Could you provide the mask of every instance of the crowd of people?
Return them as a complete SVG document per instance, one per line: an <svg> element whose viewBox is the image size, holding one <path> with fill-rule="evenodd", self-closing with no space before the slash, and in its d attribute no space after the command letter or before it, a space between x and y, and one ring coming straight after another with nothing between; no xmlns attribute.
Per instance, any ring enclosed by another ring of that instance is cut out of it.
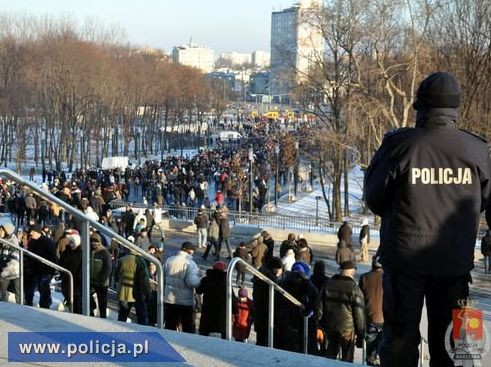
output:
<svg viewBox="0 0 491 367"><path fill-rule="evenodd" d="M353 251L352 230L347 222L338 231L339 244L346 243L346 247L353 255L339 261L339 273L329 277L325 260L314 261L314 253L304 238L291 234L277 246L271 235L266 230L251 241L239 243L233 254L257 269L266 277L280 286L302 303L302 307L295 305L277 292L275 300L274 347L295 352L303 352L304 328L304 317L308 317L308 353L353 362L355 345L361 347L365 336L367 341L367 364L378 365L378 346L383 328L382 299L382 267L377 258L373 258L371 271L361 276L359 284L355 282L356 257ZM192 295L203 294L199 324L199 333L203 335L215 333L225 337L226 274L227 264L218 258L202 278L193 256L200 247L205 248L207 224L216 220L213 214L210 219L201 209L195 220L197 228L197 246L185 241L176 256L169 258L165 264L165 276L169 285L165 286L165 306L166 328L194 333L196 298ZM233 294L233 336L238 341L248 340L253 325L257 345L268 346L269 285L257 276L252 277L252 300L245 286L247 267L242 261L236 265L236 277L237 294ZM360 248L367 244L367 228L359 238ZM206 259L209 250L208 246L202 256ZM365 256L363 248L360 258Z"/></svg>
<svg viewBox="0 0 491 367"><path fill-rule="evenodd" d="M202 335L218 334L225 338L226 273L228 264L221 259L222 243L226 249L226 261L238 256L285 289L304 305L301 309L277 294L274 335L275 347L293 351L302 351L303 316L309 316L309 352L334 357L334 352L323 348L318 335L323 334L325 344L331 335L326 316L343 303L327 306L321 301L327 285L335 281L336 276L330 280L325 274L325 263L321 260L314 262L314 255L305 238L290 234L287 239L276 246L272 237L266 230L250 241L240 242L234 250L231 245L227 206L218 205L209 215L203 206L199 209L195 222L197 229L197 245L185 241L176 255L165 259L163 231L159 234L158 207L151 211L133 213L132 206L128 206L118 222L102 193L108 190L118 193L117 184L105 186L106 181L92 180L75 174L70 181L52 187L58 196L121 235L163 263L165 282L164 294L165 328L194 333L197 305L201 313L198 332ZM70 302L70 284L67 274L60 273L60 289L64 299L63 307L82 314L82 269L81 226L79 220L27 190L8 182L2 182L2 196L6 198L4 209L8 211L14 198L23 197L29 204L30 211L11 211L18 228L10 222L0 226L0 236L70 271L74 275L73 303ZM119 305L118 320L126 322L134 307L137 323L145 325L157 325L156 265L121 246L112 238L91 228L90 233L90 315L107 318L108 288L115 288ZM255 276L252 280L252 300L246 286L247 267L241 263L237 268L237 290L233 297L233 336L238 341L247 341L254 327L257 345L268 345L268 285ZM39 306L45 308L52 307L51 287L55 269L30 257L24 257L23 275L25 288L24 303L33 306L35 290L39 292ZM18 252L6 245L1 245L2 260L8 262L2 265L1 282L2 300L7 300L8 291L15 295L16 302L20 302ZM205 261L213 248L214 263L203 277L192 257L197 249L201 249ZM362 336L365 330L364 318L353 323L353 335ZM364 315L363 303L364 297L360 296L348 308ZM352 261L342 261L340 267L342 276L355 265ZM340 242L351 236L347 225L340 229ZM343 353L343 360L352 360L352 353ZM45 217L40 209L45 206L49 212ZM359 316L344 311L346 318ZM349 292L359 290L356 285Z"/></svg>

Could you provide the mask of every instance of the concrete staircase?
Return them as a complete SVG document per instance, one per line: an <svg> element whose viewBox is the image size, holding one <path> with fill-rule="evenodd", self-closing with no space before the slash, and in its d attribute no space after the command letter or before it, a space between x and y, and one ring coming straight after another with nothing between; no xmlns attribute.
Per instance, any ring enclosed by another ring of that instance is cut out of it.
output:
<svg viewBox="0 0 491 367"><path fill-rule="evenodd" d="M82 316L7 303L0 301L0 366L10 365L15 366L35 365L40 366L60 365L60 363L8 363L8 332L42 331L47 332L112 332L159 331L165 340L185 359L187 363L165 363L166 366L204 366L208 367L237 366L246 367L251 366L297 366L306 365L310 367L361 366L356 364L348 364L323 358L260 347L251 344L226 341L218 338L181 333L133 324ZM125 367L134 365L140 367L154 365L149 363L124 363ZM104 363L91 363L91 366L117 366L113 363ZM75 365L87 366L87 363L69 363ZM124 365L120 363L116 365Z"/></svg>

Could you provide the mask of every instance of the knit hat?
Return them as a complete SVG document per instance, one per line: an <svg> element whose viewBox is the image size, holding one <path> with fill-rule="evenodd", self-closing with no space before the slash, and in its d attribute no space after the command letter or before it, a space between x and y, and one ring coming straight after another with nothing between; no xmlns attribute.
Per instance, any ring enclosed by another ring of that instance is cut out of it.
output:
<svg viewBox="0 0 491 367"><path fill-rule="evenodd" d="M226 263L222 261L216 261L213 265L213 269L216 270L222 271L226 271L227 267Z"/></svg>
<svg viewBox="0 0 491 367"><path fill-rule="evenodd" d="M435 72L422 81L417 92L417 98L412 107L416 110L433 107L440 108L456 108L460 106L461 96L461 86L459 82L452 74L445 72Z"/></svg>
<svg viewBox="0 0 491 367"><path fill-rule="evenodd" d="M196 245L188 241L185 241L181 246L181 250L190 250L195 251L196 249Z"/></svg>
<svg viewBox="0 0 491 367"><path fill-rule="evenodd" d="M283 268L283 265L281 259L278 257L273 257L268 261L267 266L270 269L279 269Z"/></svg>
<svg viewBox="0 0 491 367"><path fill-rule="evenodd" d="M29 231L32 232L38 232L36 233L42 234L42 228L39 224L35 223L34 224L30 226Z"/></svg>
<svg viewBox="0 0 491 367"><path fill-rule="evenodd" d="M239 291L238 296L239 294L239 297L247 298L248 296L248 292L246 288L241 288Z"/></svg>
<svg viewBox="0 0 491 367"><path fill-rule="evenodd" d="M73 232L67 236L70 245L75 248L79 246L81 243L81 238L77 231L75 230L73 230Z"/></svg>
<svg viewBox="0 0 491 367"><path fill-rule="evenodd" d="M296 261L292 266L291 271L295 273L298 273L301 277L305 279L309 279L311 274L310 269L310 267L305 263L301 261Z"/></svg>

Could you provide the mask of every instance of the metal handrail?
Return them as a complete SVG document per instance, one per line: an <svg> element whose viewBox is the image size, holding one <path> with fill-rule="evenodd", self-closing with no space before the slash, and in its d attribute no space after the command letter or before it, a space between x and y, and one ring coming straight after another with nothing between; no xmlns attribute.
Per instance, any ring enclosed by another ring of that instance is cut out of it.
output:
<svg viewBox="0 0 491 367"><path fill-rule="evenodd" d="M0 238L0 243L11 247L18 251L19 251L19 273L21 285L20 288L20 304L23 305L24 303L24 294L23 263L23 255L24 253L33 258L57 270L65 273L69 276L70 288L69 296L70 300L70 310L73 314L73 301L74 285L73 274L67 269L40 256L32 252L5 239Z"/></svg>
<svg viewBox="0 0 491 367"><path fill-rule="evenodd" d="M163 328L164 324L164 307L163 296L164 278L163 267L160 261L152 255L146 252L109 228L97 222L50 193L38 187L34 184L26 180L16 173L8 169L0 168L0 174L18 183L26 186L39 196L51 202L55 203L63 209L76 217L82 221L81 241L83 248L82 281L82 313L88 316L90 313L90 255L89 232L89 225L104 234L112 238L124 247L129 249L156 265L157 269L158 288L157 289L157 324L159 328Z"/></svg>
<svg viewBox="0 0 491 367"><path fill-rule="evenodd" d="M274 309L274 296L275 290L295 305L304 310L305 306L293 296L254 267L242 259L237 257L230 262L227 271L226 304L226 339L230 341L232 337L232 279L235 266L240 263L246 267L246 269L258 278L269 284L269 306L268 329L268 347L273 348ZM308 317L304 317L304 353L307 354L308 344Z"/></svg>
<svg viewBox="0 0 491 367"><path fill-rule="evenodd" d="M235 224L243 224L254 225L258 227L262 226L286 229L312 231L320 231L336 233L337 229L343 224L340 222L332 222L327 218L317 218L314 216L281 214L275 213L252 213L244 211L238 212L229 209L228 214L229 220ZM199 208L186 206L170 206L162 205L156 206L148 204L126 202L119 200L110 201L110 206L114 209L125 207L131 205L133 209L154 209L157 207L165 211L170 214L174 213L183 216L182 220L192 221L197 214ZM359 233L362 226L351 222L350 226L355 234ZM203 210L209 215L214 211L210 209ZM378 228L372 228L375 232Z"/></svg>

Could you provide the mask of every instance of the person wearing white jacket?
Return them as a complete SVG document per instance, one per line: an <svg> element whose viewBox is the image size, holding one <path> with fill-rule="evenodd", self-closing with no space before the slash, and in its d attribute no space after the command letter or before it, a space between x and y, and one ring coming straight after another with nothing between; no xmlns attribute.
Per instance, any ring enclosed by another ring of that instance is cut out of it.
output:
<svg viewBox="0 0 491 367"><path fill-rule="evenodd" d="M164 267L165 281L164 299L165 307L165 329L177 330L177 326L181 323L183 332L191 333L195 333L194 296L194 290L201 284L201 279L198 266L192 259L196 246L189 242L184 242L176 255L169 258L166 262Z"/></svg>
<svg viewBox="0 0 491 367"><path fill-rule="evenodd" d="M99 221L99 217L97 213L93 210L93 208L89 206L85 211L85 214L90 218L95 221Z"/></svg>
<svg viewBox="0 0 491 367"><path fill-rule="evenodd" d="M12 284L15 296L16 303L20 303L20 285L19 252L6 245L0 244L0 253L8 259L9 259L6 265L3 269L0 269L0 301L8 301L8 287ZM15 235L15 226L11 223L6 223L0 226L0 237L18 246L20 245L18 238Z"/></svg>
<svg viewBox="0 0 491 367"><path fill-rule="evenodd" d="M295 256L295 251L294 253L293 249L289 249L286 254L282 259L283 267L284 267L284 271L291 271L291 269L293 265L296 261Z"/></svg>

